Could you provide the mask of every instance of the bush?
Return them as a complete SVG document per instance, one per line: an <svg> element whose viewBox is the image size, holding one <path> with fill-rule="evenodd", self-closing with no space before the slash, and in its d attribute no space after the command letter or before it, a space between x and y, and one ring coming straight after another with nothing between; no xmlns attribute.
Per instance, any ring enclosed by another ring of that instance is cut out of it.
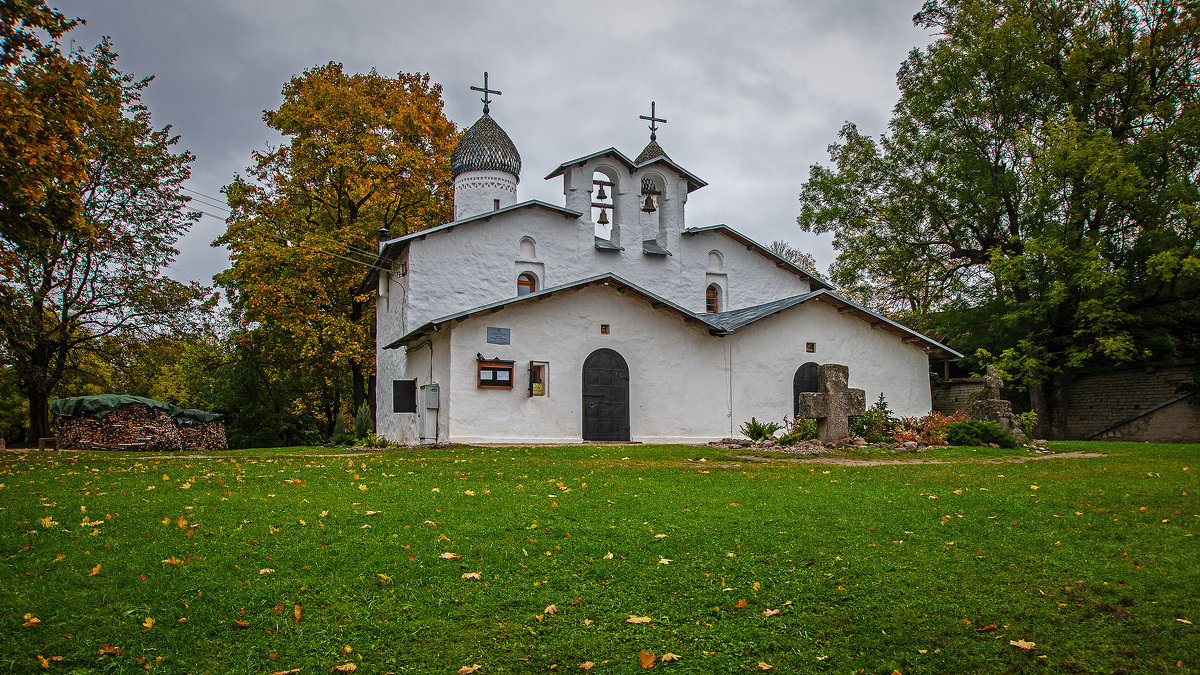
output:
<svg viewBox="0 0 1200 675"><path fill-rule="evenodd" d="M739 431L755 442L773 438L775 432L780 429L780 425L775 422L759 422L752 416L751 420L743 425Z"/></svg>
<svg viewBox="0 0 1200 675"><path fill-rule="evenodd" d="M359 439L366 439L368 435L373 433L373 427L370 410L365 401L358 410L355 419L355 436Z"/></svg>
<svg viewBox="0 0 1200 675"><path fill-rule="evenodd" d="M796 419L790 420L784 415L782 428L784 432L777 440L780 445L794 445L804 440L812 439L816 437L816 421L812 419Z"/></svg>
<svg viewBox="0 0 1200 675"><path fill-rule="evenodd" d="M975 446L993 443L1005 448L1016 448L1020 445L1016 438L996 422L975 420L963 420L949 425L946 436L949 445L964 446Z"/></svg>
<svg viewBox="0 0 1200 675"><path fill-rule="evenodd" d="M941 445L947 442L946 436L949 425L967 419L966 415L962 410L958 410L953 415L947 416L937 411L933 411L922 418L903 418L893 431L896 441L901 442L913 441L933 445Z"/></svg>
<svg viewBox="0 0 1200 675"><path fill-rule="evenodd" d="M861 437L872 443L893 441L892 432L899 421L893 416L881 391L878 401L874 404L862 415L849 418L851 437Z"/></svg>
<svg viewBox="0 0 1200 675"><path fill-rule="evenodd" d="M1030 440L1034 439L1038 421L1038 416L1036 412L1031 412L1020 413L1014 417L1014 423L1025 435Z"/></svg>

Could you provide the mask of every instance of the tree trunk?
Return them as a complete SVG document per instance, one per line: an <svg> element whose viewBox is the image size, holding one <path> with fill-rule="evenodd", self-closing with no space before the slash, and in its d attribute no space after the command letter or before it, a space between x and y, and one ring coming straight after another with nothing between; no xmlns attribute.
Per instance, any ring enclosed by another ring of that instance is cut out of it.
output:
<svg viewBox="0 0 1200 675"><path fill-rule="evenodd" d="M31 447L36 447L40 438L47 438L51 436L51 428L49 422L49 413L48 396L44 393L36 392L28 395L29 415L30 425L27 434L26 443Z"/></svg>
<svg viewBox="0 0 1200 675"><path fill-rule="evenodd" d="M1029 384L1028 389L1031 410L1037 415L1037 422L1035 433L1035 438L1048 438L1050 426L1050 413L1046 393L1046 386L1044 382Z"/></svg>
<svg viewBox="0 0 1200 675"><path fill-rule="evenodd" d="M1069 371L1062 369L1050 379L1049 396L1049 439L1062 440L1066 439L1068 434L1067 417L1070 407L1070 385L1071 377Z"/></svg>
<svg viewBox="0 0 1200 675"><path fill-rule="evenodd" d="M377 403L377 377L373 373L368 379L367 400L371 413L372 424L374 428L378 429L376 413Z"/></svg>

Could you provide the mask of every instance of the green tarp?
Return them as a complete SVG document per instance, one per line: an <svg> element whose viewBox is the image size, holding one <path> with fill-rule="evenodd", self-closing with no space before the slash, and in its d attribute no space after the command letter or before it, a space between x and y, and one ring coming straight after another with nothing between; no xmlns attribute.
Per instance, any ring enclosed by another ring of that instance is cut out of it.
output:
<svg viewBox="0 0 1200 675"><path fill-rule="evenodd" d="M195 409L182 409L174 405L153 399L138 396L115 394L103 394L105 395L86 396L67 399L56 399L50 403L50 412L57 417L79 417L99 419L124 404L137 403L164 410L177 424L188 425L201 424L223 419L223 415Z"/></svg>

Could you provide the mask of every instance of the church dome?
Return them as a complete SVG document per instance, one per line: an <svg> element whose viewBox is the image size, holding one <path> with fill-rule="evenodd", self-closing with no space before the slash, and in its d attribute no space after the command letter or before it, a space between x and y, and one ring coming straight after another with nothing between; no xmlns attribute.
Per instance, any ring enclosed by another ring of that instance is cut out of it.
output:
<svg viewBox="0 0 1200 675"><path fill-rule="evenodd" d="M509 173L518 178L521 166L521 158L514 144L508 135L486 112L466 132L454 150L451 157L451 170L454 177L469 171L495 170Z"/></svg>
<svg viewBox="0 0 1200 675"><path fill-rule="evenodd" d="M660 145L653 138L646 147L642 151L635 160L635 164L640 164L659 157L665 157L670 159Z"/></svg>

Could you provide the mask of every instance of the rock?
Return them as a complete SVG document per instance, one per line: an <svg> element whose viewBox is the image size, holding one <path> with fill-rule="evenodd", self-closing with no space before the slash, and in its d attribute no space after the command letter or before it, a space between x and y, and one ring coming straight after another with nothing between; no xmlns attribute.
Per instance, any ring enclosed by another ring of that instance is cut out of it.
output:
<svg viewBox="0 0 1200 675"><path fill-rule="evenodd" d="M868 445L867 441L861 437L857 437L853 439L853 445L858 446L864 446Z"/></svg>
<svg viewBox="0 0 1200 675"><path fill-rule="evenodd" d="M765 440L761 442L761 447L768 448L774 447L778 444L772 440Z"/></svg>
<svg viewBox="0 0 1200 675"><path fill-rule="evenodd" d="M995 448L997 449L1001 447L998 444L994 443L988 443L987 446L991 448Z"/></svg>
<svg viewBox="0 0 1200 675"><path fill-rule="evenodd" d="M915 451L918 447L918 443L914 441L908 441L903 443L903 446L906 451Z"/></svg>
<svg viewBox="0 0 1200 675"><path fill-rule="evenodd" d="M1034 441L1035 444L1042 447L1046 446L1048 441L1044 439L1038 439Z"/></svg>
<svg viewBox="0 0 1200 675"><path fill-rule="evenodd" d="M1027 436L1019 428L1015 428L1011 430L1012 435L1022 444L1027 443L1029 440Z"/></svg>

